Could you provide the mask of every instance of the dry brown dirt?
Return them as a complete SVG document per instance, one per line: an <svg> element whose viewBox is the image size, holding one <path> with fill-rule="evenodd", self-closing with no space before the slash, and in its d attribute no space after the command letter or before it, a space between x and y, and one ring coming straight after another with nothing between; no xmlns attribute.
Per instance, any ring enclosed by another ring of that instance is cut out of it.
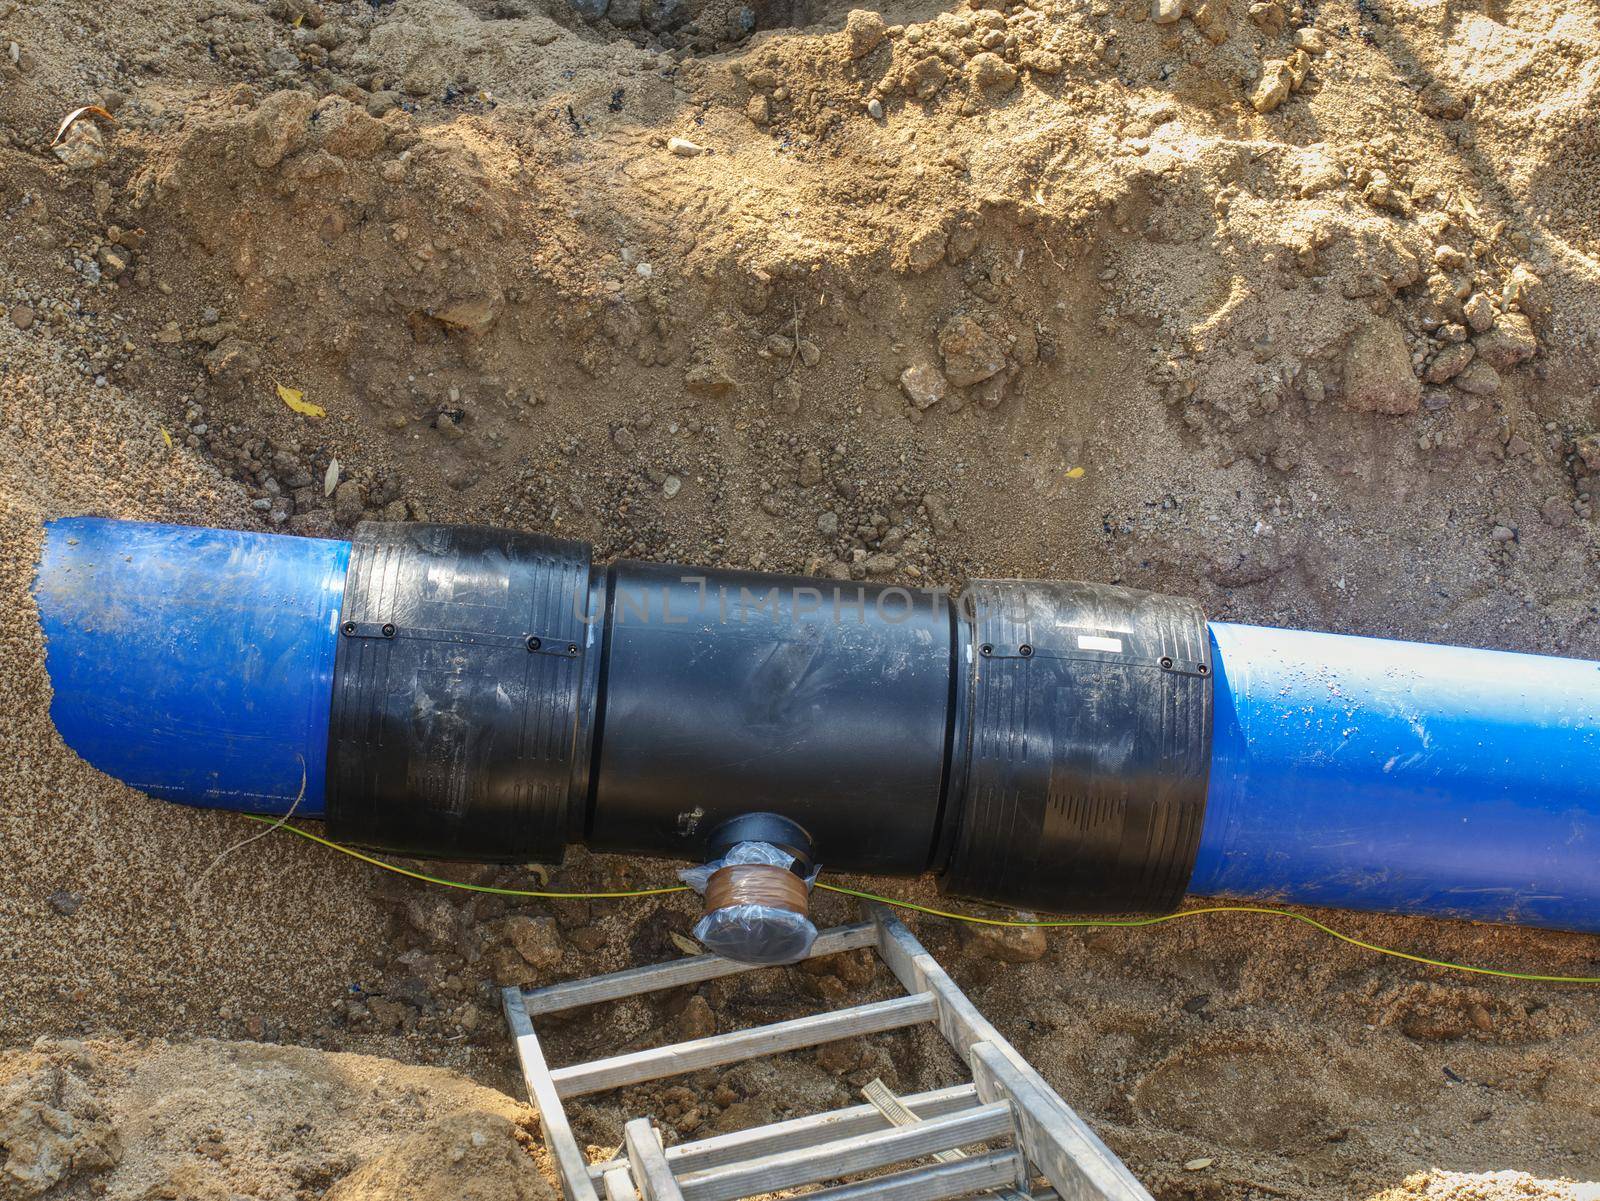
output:
<svg viewBox="0 0 1600 1201"><path fill-rule="evenodd" d="M150 802L80 763L55 737L29 587L43 518L74 512L328 534L368 517L509 523L594 540L600 553L956 585L968 574L1084 577L1197 596L1216 617L1600 658L1600 538L1600 12L1590 0L1053 0L895 3L876 15L820 0L582 0L290 0L0 1L0 1047L0 1197L548 1198L547 1168L495 1008L496 982L538 983L673 956L694 915L682 898L608 906L464 898L387 877L282 834L215 857L255 828ZM983 1007L1161 1198L1593 1198L1600 1173L1600 992L1455 975L1375 957L1268 918L1212 917L1145 932L1060 932L999 947L927 918L917 930ZM614 1147L624 1114L653 1111L676 1138L846 1103L874 1075L905 1091L955 1079L955 1066L933 1034L903 1033L574 1106L580 1136ZM554 1052L567 1060L888 993L887 977L855 958L822 972L784 968L551 1026ZM1600 938L1327 914L1361 938L1515 970L1596 974ZM666 882L669 867L575 855L552 877L570 888ZM442 873L525 885L534 875L438 865ZM113 116L82 118L52 147L62 117L89 103ZM326 413L300 416L279 399L280 383Z"/></svg>

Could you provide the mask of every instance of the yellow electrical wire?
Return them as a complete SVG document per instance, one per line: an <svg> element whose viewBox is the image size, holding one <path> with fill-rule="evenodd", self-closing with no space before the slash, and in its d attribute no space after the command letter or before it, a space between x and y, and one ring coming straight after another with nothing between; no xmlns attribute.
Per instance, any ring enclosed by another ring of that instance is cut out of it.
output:
<svg viewBox="0 0 1600 1201"><path fill-rule="evenodd" d="M1247 905L1215 905L1183 910L1168 914L1128 919L995 919L949 911L852 888L817 881L814 888L958 922L996 927L1031 928L1142 928L1209 914L1234 913L1272 916L1300 922L1349 945L1374 953L1441 969L1530 982L1598 985L1600 976L1569 976L1516 972L1434 959L1364 941L1301 913L1276 908ZM376 867L429 884L488 894L554 899L616 899L654 896L690 891L687 885L603 892L568 892L501 888L439 878L388 863L284 821L246 814L250 820L269 824Z"/></svg>
<svg viewBox="0 0 1600 1201"><path fill-rule="evenodd" d="M511 889L443 879L392 864L283 821L252 814L241 814L250 820L272 825L376 867L426 883L468 891L498 895L555 899L615 899L644 897L689 891L687 884L655 888L604 892L571 892Z"/></svg>

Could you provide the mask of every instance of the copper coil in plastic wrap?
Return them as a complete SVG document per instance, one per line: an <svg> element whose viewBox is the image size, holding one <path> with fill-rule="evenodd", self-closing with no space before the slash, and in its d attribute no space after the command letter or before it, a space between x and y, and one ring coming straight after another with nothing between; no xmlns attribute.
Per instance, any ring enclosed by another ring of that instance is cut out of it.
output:
<svg viewBox="0 0 1600 1201"><path fill-rule="evenodd" d="M761 905L789 911L804 916L808 914L808 893L805 881L788 869L768 864L736 864L722 867L710 876L705 893L706 909L708 913L733 905Z"/></svg>

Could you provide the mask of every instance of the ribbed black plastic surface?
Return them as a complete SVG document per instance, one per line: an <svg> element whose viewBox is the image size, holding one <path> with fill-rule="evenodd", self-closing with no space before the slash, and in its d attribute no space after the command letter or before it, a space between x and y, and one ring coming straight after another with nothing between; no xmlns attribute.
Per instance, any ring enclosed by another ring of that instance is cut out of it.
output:
<svg viewBox="0 0 1600 1201"><path fill-rule="evenodd" d="M338 839L409 854L503 861L560 860L566 840L567 814L579 725L580 685L589 648L588 608L590 556L587 544L492 528L411 524L363 524L353 542L334 677L326 796L330 834Z"/></svg>
<svg viewBox="0 0 1600 1201"><path fill-rule="evenodd" d="M1109 912L1173 908L1182 896L1193 866L1204 814L1212 722L1210 640L1203 614L1191 601L1091 583L972 580L962 598L964 614L972 623L973 654L968 669L967 778L955 844L940 884L949 893L1058 911Z"/></svg>

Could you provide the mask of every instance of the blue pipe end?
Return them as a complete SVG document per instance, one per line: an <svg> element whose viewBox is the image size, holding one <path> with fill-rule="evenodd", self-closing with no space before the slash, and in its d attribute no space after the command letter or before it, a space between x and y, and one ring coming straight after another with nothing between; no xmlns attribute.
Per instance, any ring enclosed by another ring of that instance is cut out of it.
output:
<svg viewBox="0 0 1600 1201"><path fill-rule="evenodd" d="M96 768L158 798L194 805L276 815L322 816L332 680L349 546L346 542L79 517L49 521L35 589L53 692L51 716L67 745Z"/></svg>
<svg viewBox="0 0 1600 1201"><path fill-rule="evenodd" d="M1213 623L1215 702L1212 762L1205 823L1189 892L1322 906L1393 911L1575 930L1600 930L1600 662Z"/></svg>

